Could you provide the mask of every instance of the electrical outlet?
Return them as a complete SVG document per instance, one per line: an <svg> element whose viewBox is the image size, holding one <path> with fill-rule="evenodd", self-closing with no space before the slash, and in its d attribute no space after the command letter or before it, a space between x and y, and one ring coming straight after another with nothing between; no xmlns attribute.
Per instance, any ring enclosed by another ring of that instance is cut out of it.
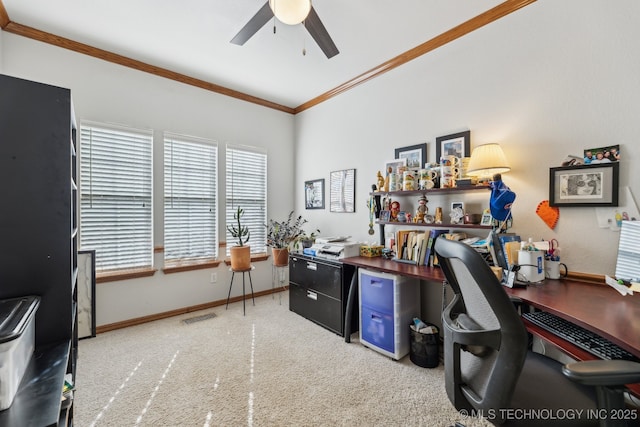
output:
<svg viewBox="0 0 640 427"><path fill-rule="evenodd" d="M212 271L211 276L210 282L212 283L216 283L217 281L217 273Z"/></svg>

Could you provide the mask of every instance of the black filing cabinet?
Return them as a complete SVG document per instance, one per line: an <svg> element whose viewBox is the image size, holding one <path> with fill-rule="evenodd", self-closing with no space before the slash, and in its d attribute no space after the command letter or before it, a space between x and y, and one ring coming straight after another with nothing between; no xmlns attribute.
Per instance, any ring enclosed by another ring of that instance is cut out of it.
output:
<svg viewBox="0 0 640 427"><path fill-rule="evenodd" d="M346 305L350 282L356 269L352 266L344 265L338 261L323 259L302 254L297 252L292 252L289 259L289 305L290 310L334 332L340 336L344 336L344 322ZM357 331L357 313L354 313L351 333Z"/></svg>

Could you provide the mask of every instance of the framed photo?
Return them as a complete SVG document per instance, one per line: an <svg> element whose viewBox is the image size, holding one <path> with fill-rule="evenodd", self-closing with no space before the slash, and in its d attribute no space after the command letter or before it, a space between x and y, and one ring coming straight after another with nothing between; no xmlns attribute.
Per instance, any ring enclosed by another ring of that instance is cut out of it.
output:
<svg viewBox="0 0 640 427"><path fill-rule="evenodd" d="M306 209L325 209L324 196L324 187L325 179L318 179L316 180L305 181L305 205Z"/></svg>
<svg viewBox="0 0 640 427"><path fill-rule="evenodd" d="M330 212L352 213L355 212L355 169L348 169L344 170L336 171L330 173Z"/></svg>
<svg viewBox="0 0 640 427"><path fill-rule="evenodd" d="M398 166L399 167L406 167L407 163L407 159L405 158L399 158L401 159L396 159L385 162L385 166L383 176L384 176L386 177L389 173L394 172L392 173L397 173Z"/></svg>
<svg viewBox="0 0 640 427"><path fill-rule="evenodd" d="M493 219L490 213L488 212L484 212L482 215L480 225L485 226L491 226L492 224Z"/></svg>
<svg viewBox="0 0 640 427"><path fill-rule="evenodd" d="M459 208L464 214L464 202L452 202L451 205L451 209L452 213L455 209Z"/></svg>
<svg viewBox="0 0 640 427"><path fill-rule="evenodd" d="M471 155L470 148L470 130L436 138L436 162L440 163L441 157L452 155L461 159L465 157L469 157Z"/></svg>
<svg viewBox="0 0 640 427"><path fill-rule="evenodd" d="M419 169L424 168L424 166L427 161L427 143L410 146L395 149L395 155L396 159L406 159L406 166L410 169Z"/></svg>
<svg viewBox="0 0 640 427"><path fill-rule="evenodd" d="M584 149L584 164L589 165L594 165L599 164L619 161L621 157L619 145L611 145L613 146Z"/></svg>
<svg viewBox="0 0 640 427"><path fill-rule="evenodd" d="M600 164L550 168L549 181L549 201L551 206L563 207L584 206L618 206L619 162L609 162Z"/></svg>
<svg viewBox="0 0 640 427"><path fill-rule="evenodd" d="M380 211L379 221L384 222L389 222L390 220L390 211L388 210L384 210Z"/></svg>

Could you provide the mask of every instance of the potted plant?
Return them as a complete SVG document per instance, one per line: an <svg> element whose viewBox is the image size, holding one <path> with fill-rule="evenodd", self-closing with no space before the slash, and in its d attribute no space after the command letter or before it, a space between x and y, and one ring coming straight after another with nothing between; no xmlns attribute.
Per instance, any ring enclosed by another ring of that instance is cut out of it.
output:
<svg viewBox="0 0 640 427"><path fill-rule="evenodd" d="M250 253L250 246L244 244L250 239L250 232L247 226L243 226L241 222L241 218L245 211L239 206L234 214L234 220L238 223L235 225L228 225L227 229L233 237L237 239L237 245L230 248L231 269L237 271L247 270L251 268L250 262L251 258Z"/></svg>
<svg viewBox="0 0 640 427"><path fill-rule="evenodd" d="M265 225L267 229L267 246L272 247L273 261L274 265L279 266L283 266L288 265L288 252L290 245L294 244L300 237L305 234L302 228L307 221L300 216L295 217L292 210L285 221L277 221L270 219L268 224Z"/></svg>
<svg viewBox="0 0 640 427"><path fill-rule="evenodd" d="M295 246L296 250L299 249L300 245L304 250L304 248L308 248L312 246L318 233L320 233L320 229L316 229L316 230L308 234L305 232L300 236L296 239Z"/></svg>

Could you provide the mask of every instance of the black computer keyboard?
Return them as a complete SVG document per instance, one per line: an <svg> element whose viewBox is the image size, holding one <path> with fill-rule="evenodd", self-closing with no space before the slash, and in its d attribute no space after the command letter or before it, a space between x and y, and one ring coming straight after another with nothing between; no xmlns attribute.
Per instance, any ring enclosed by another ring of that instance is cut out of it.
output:
<svg viewBox="0 0 640 427"><path fill-rule="evenodd" d="M604 338L564 319L547 312L539 311L523 313L522 317L534 324L568 341L594 355L602 359L611 360L619 359L623 360L640 361L637 357Z"/></svg>

